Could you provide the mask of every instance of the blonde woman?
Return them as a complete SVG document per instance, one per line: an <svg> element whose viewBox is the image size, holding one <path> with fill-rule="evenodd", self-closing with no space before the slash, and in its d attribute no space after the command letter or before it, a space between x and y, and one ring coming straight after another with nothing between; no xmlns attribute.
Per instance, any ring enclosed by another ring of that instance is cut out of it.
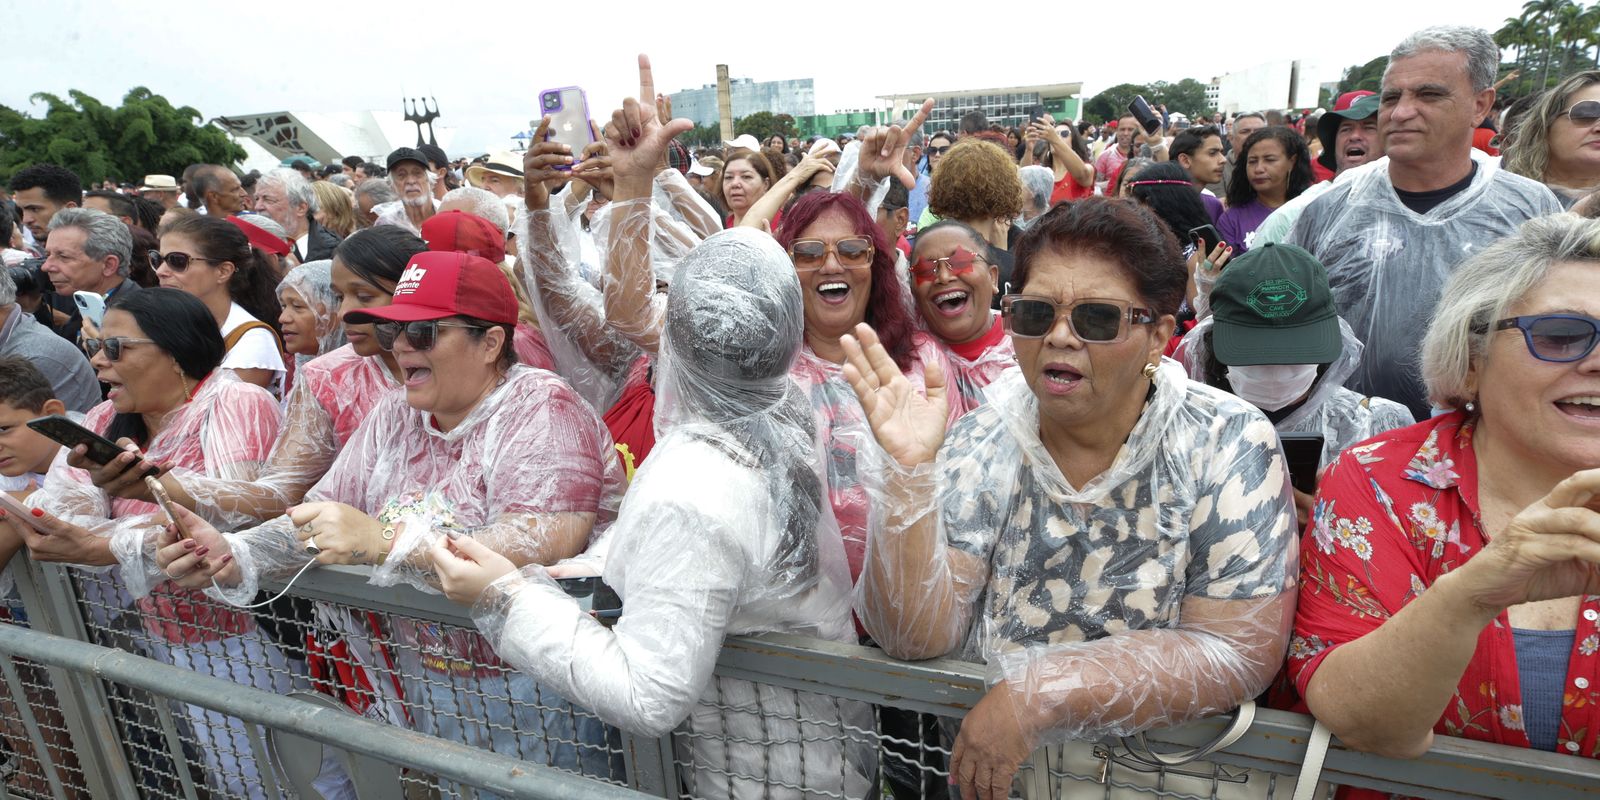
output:
<svg viewBox="0 0 1600 800"><path fill-rule="evenodd" d="M1600 105L1600 70L1588 70L1574 74L1540 96L1533 106L1516 121L1503 163L1508 171L1545 183L1567 209L1588 194L1600 188Z"/></svg>
<svg viewBox="0 0 1600 800"><path fill-rule="evenodd" d="M351 235L358 228L354 208L354 194L349 190L327 181L315 181L311 186L317 200L317 208L314 217L318 224L336 234L341 240Z"/></svg>

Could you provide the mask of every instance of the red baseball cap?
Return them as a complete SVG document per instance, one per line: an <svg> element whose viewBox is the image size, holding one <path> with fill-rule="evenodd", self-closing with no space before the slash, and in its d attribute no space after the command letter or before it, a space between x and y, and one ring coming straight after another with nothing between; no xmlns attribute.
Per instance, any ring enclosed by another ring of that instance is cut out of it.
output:
<svg viewBox="0 0 1600 800"><path fill-rule="evenodd" d="M396 287L392 305L349 312L344 318L347 323L362 324L377 321L409 322L441 319L459 315L472 317L489 322L515 325L518 321L518 306L508 280L496 264L482 257L463 253L428 251L411 258Z"/></svg>
<svg viewBox="0 0 1600 800"><path fill-rule="evenodd" d="M240 229L247 237L252 247L258 248L274 254L280 257L287 255L291 252L291 246L288 241L261 228L238 216L230 216L225 219Z"/></svg>
<svg viewBox="0 0 1600 800"><path fill-rule="evenodd" d="M494 225L484 218L457 209L432 215L421 227L421 235L431 251L453 251L482 257L497 264L505 259L505 237Z"/></svg>

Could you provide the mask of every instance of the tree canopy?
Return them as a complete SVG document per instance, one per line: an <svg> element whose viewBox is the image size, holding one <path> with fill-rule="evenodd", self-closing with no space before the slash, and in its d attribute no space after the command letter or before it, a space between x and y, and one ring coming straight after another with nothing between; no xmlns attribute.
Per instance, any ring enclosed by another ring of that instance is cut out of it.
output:
<svg viewBox="0 0 1600 800"><path fill-rule="evenodd" d="M1148 84L1125 83L1110 87L1091 98L1084 105L1082 118L1096 122L1115 119L1126 113L1129 105L1136 96L1142 96L1153 106L1165 103L1170 113L1181 113L1192 118L1208 115L1213 111L1206 97L1207 84L1192 78L1186 78L1174 83L1159 81Z"/></svg>
<svg viewBox="0 0 1600 800"><path fill-rule="evenodd" d="M247 154L220 129L203 124L200 112L189 106L174 107L168 100L141 86L127 92L119 107L108 106L80 90L69 91L67 100L50 93L35 94L32 100L46 104L45 114L38 119L0 104L0 181L7 181L19 170L34 163L49 162L73 170L86 182L114 179L137 181L146 173L178 175L191 163L234 164Z"/></svg>

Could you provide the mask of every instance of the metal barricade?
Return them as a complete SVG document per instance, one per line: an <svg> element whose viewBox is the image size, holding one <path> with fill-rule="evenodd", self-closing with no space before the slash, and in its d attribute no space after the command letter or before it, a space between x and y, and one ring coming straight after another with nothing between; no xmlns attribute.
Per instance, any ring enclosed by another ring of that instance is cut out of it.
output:
<svg viewBox="0 0 1600 800"><path fill-rule="evenodd" d="M32 565L21 568L24 602L34 628L119 652L84 662L48 659L43 680L30 679L21 668L43 652L6 650L29 631L1 630L0 653L12 655L2 677L13 706L33 688L56 699L60 722L33 708L19 734L0 727L8 748L26 750L28 784L4 783L0 797L288 797L283 767L271 768L279 733L303 733L304 715L264 716L258 704L267 696L307 709L291 692L340 698L310 716L363 724L363 734L307 735L397 766L398 795L406 798L576 795L521 793L469 770L440 767L437 760L401 756L400 744L485 758L498 765L518 763L539 776L562 775L561 785L632 790L662 798L881 798L933 800L950 797L947 763L959 720L985 693L982 667L958 661L899 662L872 648L779 635L729 639L722 652L713 687L689 721L667 736L645 737L614 729L500 663L474 632L465 608L410 588L370 586L364 569L311 569L294 585L293 602L246 614L202 598L173 595L133 604L112 574ZM1600 793L1600 775L1593 760L1441 737L1429 755L1408 762L1333 748L1327 758L1324 781L1420 797L1578 798ZM1258 790L1251 796L1289 798L1311 724L1301 715L1263 709L1246 737L1212 757L1213 791L1199 795L1156 789L1145 797L1228 797L1245 784ZM1016 786L1031 799L1124 797L1116 763L1069 768L1046 747L1024 766ZM1190 746L1214 738L1224 722L1207 720L1147 735L1155 747ZM190 675L181 684L125 679L150 662L163 676ZM113 663L130 674L117 677L72 668ZM187 636L152 620L187 619ZM331 780L351 770L348 758L323 772ZM58 753L76 754L77 768Z"/></svg>

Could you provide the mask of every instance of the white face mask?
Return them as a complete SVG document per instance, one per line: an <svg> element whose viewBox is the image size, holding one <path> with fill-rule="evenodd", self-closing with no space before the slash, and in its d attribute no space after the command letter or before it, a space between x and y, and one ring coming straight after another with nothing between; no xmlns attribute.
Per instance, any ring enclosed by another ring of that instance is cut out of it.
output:
<svg viewBox="0 0 1600 800"><path fill-rule="evenodd" d="M1301 365L1266 365L1229 367L1226 374L1235 394L1266 412L1278 411L1300 399L1310 388L1317 376L1319 364Z"/></svg>

